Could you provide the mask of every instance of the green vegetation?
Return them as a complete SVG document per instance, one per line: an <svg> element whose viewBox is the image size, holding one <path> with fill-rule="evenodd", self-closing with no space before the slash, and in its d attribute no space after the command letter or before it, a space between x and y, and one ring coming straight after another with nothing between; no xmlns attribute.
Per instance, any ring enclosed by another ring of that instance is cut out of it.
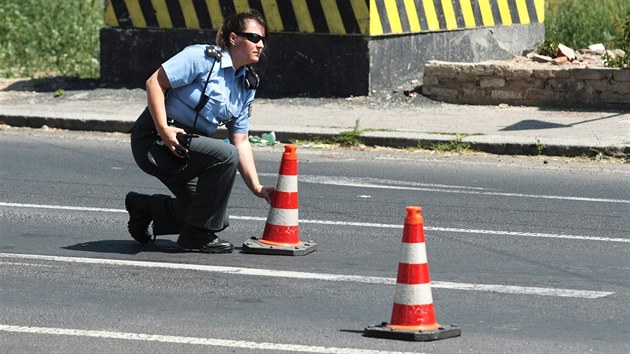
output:
<svg viewBox="0 0 630 354"><path fill-rule="evenodd" d="M540 54L553 56L559 42L576 50L584 48L592 44L603 43L607 49L621 49L629 53L625 57L616 59L608 60L608 66L621 67L630 63L630 0L601 0L597 1L587 0L545 0L545 17L546 39L538 50Z"/></svg>
<svg viewBox="0 0 630 354"><path fill-rule="evenodd" d="M431 149L441 152L455 152L460 153L465 152L470 150L470 144L463 142L464 135L457 133L454 140L448 142L432 144Z"/></svg>
<svg viewBox="0 0 630 354"><path fill-rule="evenodd" d="M359 128L359 122L358 118L355 122L355 126L353 130L348 132L342 132L338 136L334 138L334 142L342 146L357 146L362 144L362 139L361 141L360 135L362 131Z"/></svg>
<svg viewBox="0 0 630 354"><path fill-rule="evenodd" d="M536 141L536 145L537 155L539 155L539 156L543 154L545 147L545 146L537 137Z"/></svg>
<svg viewBox="0 0 630 354"><path fill-rule="evenodd" d="M103 14L104 4L103 0L1 0L0 5L0 72L0 77L40 77L57 75L84 78L93 78L99 76L99 31L104 25Z"/></svg>
<svg viewBox="0 0 630 354"><path fill-rule="evenodd" d="M630 68L630 7L626 10L626 14L623 18L616 16L613 23L619 36L615 38L615 39L612 43L614 47L619 48L625 51L626 55L622 57L613 58L607 57L608 65L612 67L619 67Z"/></svg>

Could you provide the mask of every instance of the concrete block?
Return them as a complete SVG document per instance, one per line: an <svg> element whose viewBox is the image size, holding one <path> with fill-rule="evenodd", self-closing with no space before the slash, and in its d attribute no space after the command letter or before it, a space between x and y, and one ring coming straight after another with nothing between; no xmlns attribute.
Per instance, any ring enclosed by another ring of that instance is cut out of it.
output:
<svg viewBox="0 0 630 354"><path fill-rule="evenodd" d="M510 70L506 72L505 73L505 78L509 80L517 80L529 79L533 77L533 72L535 71L531 68L521 68L515 67Z"/></svg>
<svg viewBox="0 0 630 354"><path fill-rule="evenodd" d="M455 65L447 63L433 63L435 64L425 66L425 72L429 75L436 76L442 79L451 79L457 77L457 70Z"/></svg>
<svg viewBox="0 0 630 354"><path fill-rule="evenodd" d="M554 78L569 78L571 74L569 70L563 68L553 67L546 66L546 67L538 69L534 69L533 74L533 78L549 79Z"/></svg>
<svg viewBox="0 0 630 354"><path fill-rule="evenodd" d="M465 88L461 90L460 91L460 97L467 100L472 99L478 100L483 103L483 99L487 98L489 96L489 92L490 91L479 88Z"/></svg>
<svg viewBox="0 0 630 354"><path fill-rule="evenodd" d="M605 79L603 80L585 80L585 84L586 88L592 89L597 92L602 92L606 91L610 88L611 82L610 80Z"/></svg>
<svg viewBox="0 0 630 354"><path fill-rule="evenodd" d="M585 87L585 82L581 80L567 79L548 79L546 87L555 91L570 91L583 90Z"/></svg>
<svg viewBox="0 0 630 354"><path fill-rule="evenodd" d="M439 85L439 79L437 75L433 75L432 73L427 73L426 68L425 71L423 79L423 85L428 86L434 86Z"/></svg>
<svg viewBox="0 0 630 354"><path fill-rule="evenodd" d="M523 98L531 102L537 102L548 103L552 102L561 103L564 101L564 93L550 90L531 88L524 91Z"/></svg>
<svg viewBox="0 0 630 354"><path fill-rule="evenodd" d="M613 77L613 73L617 70L612 69L600 68L577 68L570 70L570 74L571 78L581 80L597 80L610 79Z"/></svg>
<svg viewBox="0 0 630 354"><path fill-rule="evenodd" d="M427 95L432 98L437 100L444 99L456 99L458 96L458 91L454 89L438 87L432 87L428 89L426 94L424 88L423 90L423 94Z"/></svg>
<svg viewBox="0 0 630 354"><path fill-rule="evenodd" d="M606 91L601 93L601 100L606 103L619 104L630 104L630 95L626 94L619 93L608 91Z"/></svg>
<svg viewBox="0 0 630 354"><path fill-rule="evenodd" d="M483 88L501 88L506 86L506 81L504 78L484 77L480 77L479 80L479 86Z"/></svg>
<svg viewBox="0 0 630 354"><path fill-rule="evenodd" d="M610 91L621 94L630 95L630 83L626 82L616 82L614 81L610 83Z"/></svg>
<svg viewBox="0 0 630 354"><path fill-rule="evenodd" d="M521 90L492 90L490 94L490 97L496 100L507 101L509 102L517 100L522 100L523 98L523 91Z"/></svg>
<svg viewBox="0 0 630 354"><path fill-rule="evenodd" d="M544 89L546 81L542 79L536 79L530 78L528 79L511 79L507 80L507 87L512 90L521 89L535 88Z"/></svg>
<svg viewBox="0 0 630 354"><path fill-rule="evenodd" d="M630 69L618 69L613 72L613 77L615 81L622 82L630 82Z"/></svg>

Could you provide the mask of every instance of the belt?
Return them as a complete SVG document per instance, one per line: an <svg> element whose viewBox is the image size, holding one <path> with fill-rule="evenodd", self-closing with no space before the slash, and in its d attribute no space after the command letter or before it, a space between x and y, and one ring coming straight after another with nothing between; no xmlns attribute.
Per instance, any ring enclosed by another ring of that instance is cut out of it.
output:
<svg viewBox="0 0 630 354"><path fill-rule="evenodd" d="M178 121L174 119L169 117L168 119L167 117L167 124L170 126L174 126L183 129L188 133L192 133L204 136L208 136L207 134L198 130L179 122Z"/></svg>

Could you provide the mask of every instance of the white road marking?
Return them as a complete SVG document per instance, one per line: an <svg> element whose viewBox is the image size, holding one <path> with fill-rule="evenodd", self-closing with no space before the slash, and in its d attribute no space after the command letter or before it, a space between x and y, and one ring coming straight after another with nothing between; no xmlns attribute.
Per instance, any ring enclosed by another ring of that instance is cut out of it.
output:
<svg viewBox="0 0 630 354"><path fill-rule="evenodd" d="M140 333L119 332L60 328L21 326L0 324L0 331L12 333L23 333L49 335L60 335L80 337L103 338L110 339L133 340L149 342L156 342L182 344L199 345L258 350L271 350L291 352L319 353L338 354L404 354L410 352L379 351L375 350L302 345L232 340L209 338L189 337Z"/></svg>
<svg viewBox="0 0 630 354"><path fill-rule="evenodd" d="M133 266L137 267L201 271L206 272L241 275L302 279L343 282L351 282L373 284L396 284L396 279L392 278L320 273L288 271L267 269L189 264L162 262L139 261L112 259L42 255L5 253L0 253L0 258L16 259L88 264L106 265L128 267ZM431 287L458 290L479 291L499 293L520 294L594 299L603 297L613 294L613 292L551 288L529 287L502 285L479 284L431 281Z"/></svg>
<svg viewBox="0 0 630 354"><path fill-rule="evenodd" d="M52 205L30 204L14 203L0 202L0 206L9 207L25 208L48 209L65 210L78 211L101 212L108 212L119 213L123 212L126 213L127 211L123 209L96 208L90 207L63 206L59 205Z"/></svg>
<svg viewBox="0 0 630 354"><path fill-rule="evenodd" d="M496 230L470 229L456 228L430 227L425 225L424 231L481 234L532 237L596 241L609 242L630 243L630 239L601 237L559 234L519 232ZM127 213L125 209L118 209L83 207L70 206L50 205L31 204L0 202L0 207L32 208L45 209L51 209L77 211L96 212ZM404 225L385 224L327 220L317 220L299 219L298 223L346 226L353 226L377 228L387 228L402 229ZM244 216L230 215L230 218L238 220L266 221L267 217Z"/></svg>
<svg viewBox="0 0 630 354"><path fill-rule="evenodd" d="M630 200L601 198L580 197L549 195L542 195L518 193L513 193L493 191L477 187L455 186L448 185L426 184L388 180L367 178L363 179L338 177L314 176L300 176L299 181L309 183L352 187L385 189L406 190L431 192L464 194L497 196L525 198L551 199L556 200L577 201L630 204Z"/></svg>

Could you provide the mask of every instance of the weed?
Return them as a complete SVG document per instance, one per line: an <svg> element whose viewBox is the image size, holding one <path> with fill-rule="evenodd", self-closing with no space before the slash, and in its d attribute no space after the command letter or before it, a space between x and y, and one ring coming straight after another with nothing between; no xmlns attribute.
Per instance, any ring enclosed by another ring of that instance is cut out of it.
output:
<svg viewBox="0 0 630 354"><path fill-rule="evenodd" d="M456 152L460 153L465 152L470 150L470 144L463 142L463 135L458 133L455 137L455 139L449 142L440 143L432 144L431 147L432 150L436 150L442 152Z"/></svg>
<svg viewBox="0 0 630 354"><path fill-rule="evenodd" d="M355 122L355 126L352 131L346 132L342 132L339 136L334 138L334 142L339 144L342 146L357 146L362 144L362 141L359 135L363 132L359 128L359 122L358 118Z"/></svg>
<svg viewBox="0 0 630 354"><path fill-rule="evenodd" d="M546 34L544 42L539 45L536 49L537 54L548 56L554 58L559 44L558 36L557 32L553 29L549 29Z"/></svg>
<svg viewBox="0 0 630 354"><path fill-rule="evenodd" d="M63 89L58 89L54 91L54 97L58 97L62 96L65 92Z"/></svg>
<svg viewBox="0 0 630 354"><path fill-rule="evenodd" d="M606 160L611 161L618 161L624 163L630 163L630 154L625 153L609 147L601 149L591 148L585 153L581 155L582 158L587 160L594 161L598 162Z"/></svg>
<svg viewBox="0 0 630 354"><path fill-rule="evenodd" d="M536 147L537 155L539 156L543 154L545 147L545 146L537 137L536 142Z"/></svg>

